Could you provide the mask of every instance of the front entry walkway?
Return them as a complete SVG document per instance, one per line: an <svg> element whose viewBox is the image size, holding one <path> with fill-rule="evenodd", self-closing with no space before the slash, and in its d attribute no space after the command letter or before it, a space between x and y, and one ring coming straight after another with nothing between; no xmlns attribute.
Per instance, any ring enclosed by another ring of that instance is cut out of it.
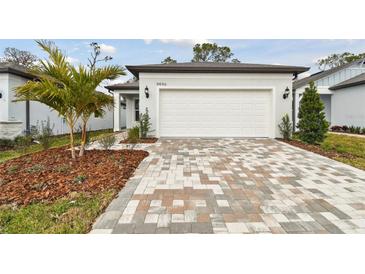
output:
<svg viewBox="0 0 365 274"><path fill-rule="evenodd" d="M134 176L93 226L92 233L365 233L365 172L355 169L343 164L299 149L272 139L162 139L157 143L146 148L151 155L143 161Z"/></svg>

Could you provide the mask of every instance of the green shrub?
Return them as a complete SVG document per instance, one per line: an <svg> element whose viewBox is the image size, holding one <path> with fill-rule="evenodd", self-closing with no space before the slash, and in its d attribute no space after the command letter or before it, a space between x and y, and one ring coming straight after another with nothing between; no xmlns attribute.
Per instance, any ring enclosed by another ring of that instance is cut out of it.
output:
<svg viewBox="0 0 365 274"><path fill-rule="evenodd" d="M357 134L361 134L361 127L355 127L355 133Z"/></svg>
<svg viewBox="0 0 365 274"><path fill-rule="evenodd" d="M17 136L14 141L15 141L15 148L19 153L23 154L27 153L29 148L32 144L32 136L28 135L26 136Z"/></svg>
<svg viewBox="0 0 365 274"><path fill-rule="evenodd" d="M99 142L103 149L107 150L111 150L109 149L115 144L116 140L115 136L114 134L110 134L112 135L108 135L103 137L99 140Z"/></svg>
<svg viewBox="0 0 365 274"><path fill-rule="evenodd" d="M290 115L286 114L282 117L282 122L278 125L280 132L283 137L284 140L290 140L292 133L292 122L291 124L289 116Z"/></svg>
<svg viewBox="0 0 365 274"><path fill-rule="evenodd" d="M329 124L325 119L324 106L323 102L322 102L315 86L313 82L311 82L309 87L306 88L300 103L299 111L298 115L299 121L297 125L299 130L299 138L304 142L311 144L319 143L323 141L328 130Z"/></svg>
<svg viewBox="0 0 365 274"><path fill-rule="evenodd" d="M151 126L150 118L149 116L148 109L147 107L145 113L141 114L140 115L139 123L140 127L141 138L146 138Z"/></svg>
<svg viewBox="0 0 365 274"><path fill-rule="evenodd" d="M138 126L136 126L134 127L129 129L128 132L128 137L127 137L129 142L134 143L136 143L138 141L139 137L140 130Z"/></svg>
<svg viewBox="0 0 365 274"><path fill-rule="evenodd" d="M9 139L1 138L0 141L0 148L13 148L15 146L15 142L13 140Z"/></svg>
<svg viewBox="0 0 365 274"><path fill-rule="evenodd" d="M356 131L355 126L349 126L349 132L351 133L355 133L355 129Z"/></svg>
<svg viewBox="0 0 365 274"><path fill-rule="evenodd" d="M361 133L364 134L365 134L365 126L363 129L362 127Z"/></svg>

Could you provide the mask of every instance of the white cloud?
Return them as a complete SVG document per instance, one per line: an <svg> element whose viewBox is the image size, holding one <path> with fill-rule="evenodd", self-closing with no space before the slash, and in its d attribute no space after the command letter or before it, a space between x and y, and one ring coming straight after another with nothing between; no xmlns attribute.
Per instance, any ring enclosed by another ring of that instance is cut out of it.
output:
<svg viewBox="0 0 365 274"><path fill-rule="evenodd" d="M173 44L181 46L189 46L189 47L193 46L198 43L208 43L212 42L207 39L156 39L162 43L167 44ZM151 44L153 41L153 39L144 39L144 42L147 44Z"/></svg>
<svg viewBox="0 0 365 274"><path fill-rule="evenodd" d="M66 58L67 62L68 62L73 64L81 62L79 60L79 59L71 57L68 57Z"/></svg>
<svg viewBox="0 0 365 274"><path fill-rule="evenodd" d="M101 45L100 43L100 48L101 52L108 54L113 54L115 53L117 49L113 46L102 43Z"/></svg>

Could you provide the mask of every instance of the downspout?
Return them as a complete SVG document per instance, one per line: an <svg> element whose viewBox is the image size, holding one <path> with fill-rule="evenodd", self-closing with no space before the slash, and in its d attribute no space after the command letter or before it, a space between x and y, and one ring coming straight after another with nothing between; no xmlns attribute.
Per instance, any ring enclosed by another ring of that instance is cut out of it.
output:
<svg viewBox="0 0 365 274"><path fill-rule="evenodd" d="M293 132L295 132L296 126L296 119L295 115L296 103L296 89L292 88L292 128ZM298 73L294 73L294 76L293 81L295 81L297 79L298 75Z"/></svg>

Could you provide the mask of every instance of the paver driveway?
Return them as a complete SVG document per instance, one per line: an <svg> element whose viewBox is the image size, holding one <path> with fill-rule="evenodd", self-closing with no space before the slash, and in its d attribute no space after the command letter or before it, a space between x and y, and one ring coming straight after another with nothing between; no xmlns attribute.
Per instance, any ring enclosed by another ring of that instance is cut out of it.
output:
<svg viewBox="0 0 365 274"><path fill-rule="evenodd" d="M94 224L92 233L365 233L365 172L355 169L343 164L299 149L271 139L163 139L147 148L151 155L143 161L127 185Z"/></svg>

